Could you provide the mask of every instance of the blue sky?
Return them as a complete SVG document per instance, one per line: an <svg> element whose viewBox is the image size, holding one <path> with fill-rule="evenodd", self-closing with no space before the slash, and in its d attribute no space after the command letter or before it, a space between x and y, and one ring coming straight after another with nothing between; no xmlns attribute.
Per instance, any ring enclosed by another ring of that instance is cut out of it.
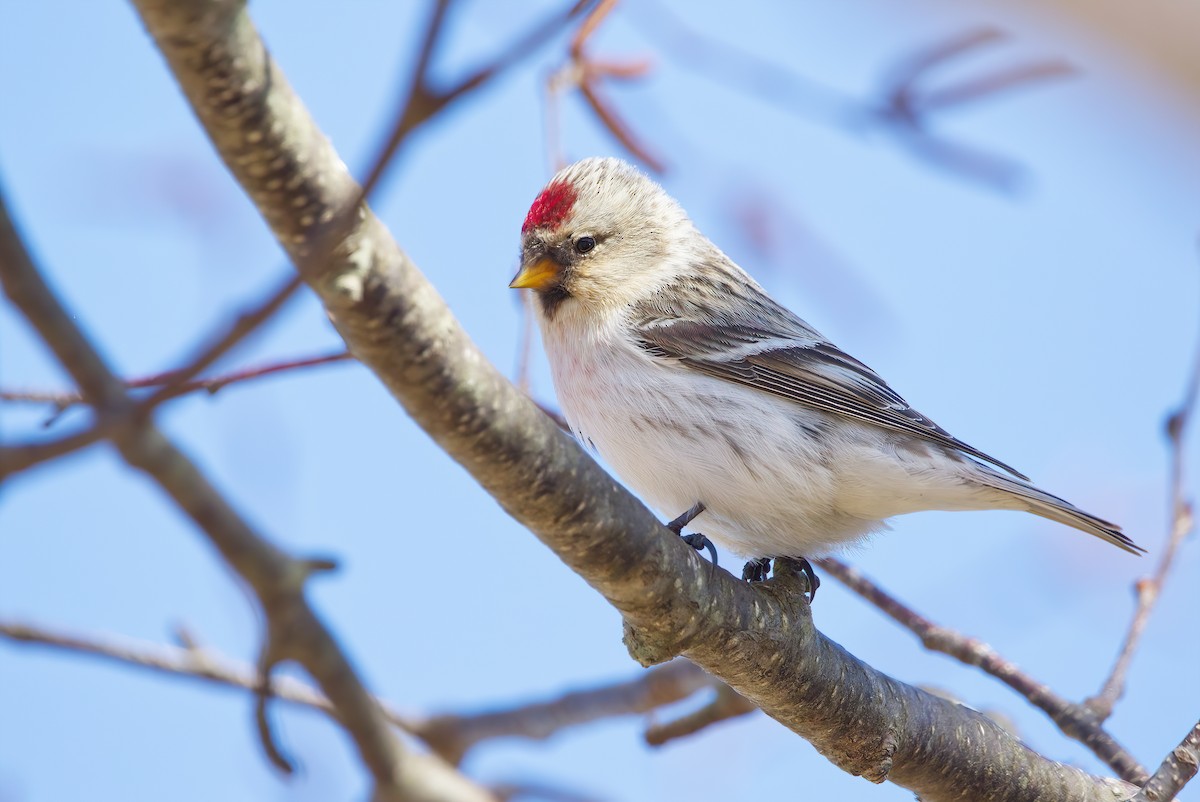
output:
<svg viewBox="0 0 1200 802"><path fill-rule="evenodd" d="M1024 58L1064 57L1080 69L1076 78L966 107L937 121L946 135L1019 161L1029 173L1022 192L1006 195L928 168L878 131L846 129L816 115L762 102L689 71L660 51L650 16L633 5L614 16L594 45L602 55L654 55L652 78L611 92L630 122L672 165L663 179L704 231L784 301L955 435L1023 470L1047 489L1122 525L1152 556L1142 561L1032 515L934 512L906 517L850 558L886 587L938 621L978 636L1071 699L1098 689L1131 611L1131 581L1150 570L1166 529L1162 416L1180 398L1197 330L1197 101L1109 41L1009 6L854 1L778 7L755 3L734 20L717 4L685 4L694 26L853 96L864 96L891 59L985 22L1006 27L1013 41L969 58L946 79ZM343 570L312 584L311 594L374 690L404 710L461 712L635 675L614 611L501 510L406 417L363 367L341 364L174 402L160 419L250 519L294 553L337 554ZM279 250L209 147L128 5L47 0L9 6L0 29L0 172L8 199L49 277L117 368L132 377L177 365L209 330L272 287L285 269ZM300 779L282 782L261 758L247 695L0 642L0 800L355 798L364 778L342 734L316 713L277 708L284 744L306 767ZM213 650L251 661L260 630L245 593L170 503L102 446L8 482L0 491L0 616L164 642L181 623ZM548 176L540 86L564 50L560 41L418 134L373 205L489 357L508 372L518 363L519 303L506 285L515 267L518 228L529 203ZM756 715L655 751L640 745L640 720L613 720L539 744L500 742L479 748L464 768L482 781L533 780L612 800L744 798L748 775L762 788L804 785L815 798L903 800L909 793L844 776L784 728ZM251 11L280 65L352 169L363 171L394 106L426 4L360 0L336 4L257 2ZM1194 544L1182 554L1111 726L1145 763L1154 766L1200 715L1200 692L1190 679L1200 652L1190 615L1200 563ZM944 688L975 707L1002 709L1044 754L1100 771L1094 759L998 683L920 647L830 580L815 606L818 627L863 659L905 681ZM493 0L478 0L455 19L437 74L451 81L538 16ZM229 367L332 350L339 341L308 294L224 364ZM57 389L66 379L9 306L0 307L0 387ZM568 156L624 155L573 99L562 104ZM18 441L37 435L44 409L0 406L0 435ZM750 207L770 221L772 248L757 247L736 220ZM538 350L533 391L550 402L554 393ZM57 430L83 422L73 411Z"/></svg>

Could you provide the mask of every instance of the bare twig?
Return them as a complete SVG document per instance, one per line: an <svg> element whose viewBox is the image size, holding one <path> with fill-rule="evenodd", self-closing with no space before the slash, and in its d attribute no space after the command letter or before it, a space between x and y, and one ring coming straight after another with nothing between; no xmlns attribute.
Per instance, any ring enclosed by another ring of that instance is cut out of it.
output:
<svg viewBox="0 0 1200 802"><path fill-rule="evenodd" d="M443 34L450 4L449 0L434 0L430 19L422 39L417 59L407 82L407 98L396 115L389 134L380 148L364 183L364 188L373 188L381 179L389 164L393 163L404 142L411 133L461 97L483 86L503 71L532 54L597 0L579 0L535 26L490 61L446 89L435 88L430 75L433 59Z"/></svg>
<svg viewBox="0 0 1200 802"><path fill-rule="evenodd" d="M715 82L773 104L781 104L789 110L844 126L860 120L871 113L864 103L846 96L834 88L820 84L757 54L715 37L708 36L691 27L683 16L675 13L664 4L653 0L641 0L630 5L630 13L641 14L643 31L655 38L661 47L676 63Z"/></svg>
<svg viewBox="0 0 1200 802"><path fill-rule="evenodd" d="M684 699L714 682L709 675L688 661L678 660L642 673L634 680L564 694L554 699L468 715L447 715L431 718L415 726L415 732L449 762L458 763L470 748L484 740L502 737L516 737L535 740L546 739L565 729L603 719L646 712Z"/></svg>
<svg viewBox="0 0 1200 802"><path fill-rule="evenodd" d="M1136 606L1119 654L1111 672L1098 693L1084 702L1102 721L1110 716L1116 703L1122 696L1128 671L1150 617L1162 592L1162 588L1184 540L1194 529L1193 505L1186 493L1184 485L1185 461L1185 441L1200 391L1200 340L1198 340L1187 386L1179 407L1166 417L1165 430L1168 442L1170 528L1166 544L1152 576L1140 579L1135 583Z"/></svg>
<svg viewBox="0 0 1200 802"><path fill-rule="evenodd" d="M448 0L435 0L433 16L410 81L410 90L385 145L377 154L352 208L364 202L376 188L399 149L412 131L444 110L451 103L470 93L533 51L596 1L578 0L565 11L552 16L516 40L497 57L445 91L431 91L429 72L434 51L442 34ZM288 301L304 281L290 270L278 288L240 316L230 325L223 324L184 366L164 373L127 383L129 388L158 387L157 391L138 403L141 416L165 401L202 389L215 393L226 385L293 368L350 358L346 355L316 358L312 363L284 363L203 380L195 378L267 321ZM0 447L0 478L83 448L108 436L107 422L98 421L91 430L47 443ZM42 393L34 391L0 391L0 401L53 403L56 412L44 425L52 424L64 410L83 401L80 393ZM319 254L338 234L337 227L328 227L313 249Z"/></svg>
<svg viewBox="0 0 1200 802"><path fill-rule="evenodd" d="M567 11L555 15L518 39L490 63L481 67L449 89L438 91L431 88L430 71L434 55L443 35L450 0L434 0L431 18L409 81L409 90L384 145L375 156L359 191L359 198L347 207L356 208L371 197L408 136L418 127L441 113L448 105L482 86L501 72L532 52L595 0L577 0ZM142 404L147 409L180 394L180 388L208 367L275 313L303 283L302 277L289 269L282 286L259 305L241 316L229 330L218 337L186 366L172 372L173 378ZM340 226L328 226L312 247L313 253L322 253L341 235Z"/></svg>
<svg viewBox="0 0 1200 802"><path fill-rule="evenodd" d="M931 71L958 57L971 53L985 45L994 44L1005 38L1003 30L990 26L982 26L950 37L926 47L907 54L896 61L887 72L880 85L885 97L913 97L915 88Z"/></svg>
<svg viewBox="0 0 1200 802"><path fill-rule="evenodd" d="M602 22L617 5L618 0L601 0L584 20L572 38L569 48L567 62L551 75L547 83L547 138L554 162L559 161L560 145L558 141L557 94L576 88L600 122L632 156L642 162L653 171L661 174L665 169L665 165L660 157L652 153L621 117L612 103L605 96L601 87L606 80L628 81L644 77L652 68L648 59L625 61L598 60L591 56L585 47Z"/></svg>
<svg viewBox="0 0 1200 802"><path fill-rule="evenodd" d="M646 742L653 746L660 746L672 740L693 735L712 725L729 719L746 715L758 711L758 707L724 683L719 683L716 687L714 699L702 708L667 722L654 724L647 728L645 735Z"/></svg>
<svg viewBox="0 0 1200 802"><path fill-rule="evenodd" d="M447 761L456 764L474 747L488 740L511 737L543 741L563 731L602 719L642 714L677 702L715 684L712 678L689 661L679 660L643 672L633 679L565 693L554 698L477 713L436 715L425 717L405 715L382 700L377 700L390 723L420 740ZM180 647L131 639L75 633L43 625L0 619L0 636L19 643L33 644L261 694L263 671L233 660L198 644L188 635ZM265 696L335 714L329 699L313 686L286 675L272 676ZM645 736L652 745L699 730L700 726L666 735L669 725L650 725ZM722 684L718 684L719 709L732 711L738 703L729 695L738 696ZM256 713L261 725L265 714L260 707ZM710 714L709 724L720 719Z"/></svg>
<svg viewBox="0 0 1200 802"><path fill-rule="evenodd" d="M40 624L0 619L0 635L16 642L39 645L98 658L104 660L250 691L256 691L260 680L259 673L252 665L233 661L198 644L175 646L112 636L103 636L74 633ZM313 686L283 674L273 678L271 694L280 699L329 713L333 712L328 698ZM401 729L410 730L410 722L393 709L385 708L388 719Z"/></svg>
<svg viewBox="0 0 1200 802"><path fill-rule="evenodd" d="M404 798L406 786L425 781L419 774L439 771L461 794L459 799L487 800L488 794L447 767L410 763L374 699L369 695L336 640L306 602L303 585L309 573L305 563L294 559L259 535L216 490L193 462L138 411L123 385L42 278L11 220L0 194L0 280L8 296L70 374L103 423L112 419L111 439L129 465L146 473L189 516L257 596L280 655L305 667L332 702L339 723L353 739L361 759L374 778L380 798ZM177 6L173 10L194 24L197 18ZM221 30L228 34L237 30L227 20Z"/></svg>
<svg viewBox="0 0 1200 802"><path fill-rule="evenodd" d="M1031 677L984 642L936 624L913 610L885 591L856 569L834 558L825 557L812 561L894 620L917 635L926 648L946 654L969 665L975 666L1000 680L1048 715L1058 726L1063 733L1085 745L1124 780L1141 785L1149 775L1128 750L1104 729L1102 721L1085 705L1074 703L1060 696L1044 684Z"/></svg>
<svg viewBox="0 0 1200 802"><path fill-rule="evenodd" d="M932 115L975 101L990 100L1002 93L1071 74L1075 71L1063 61L1051 60L1007 68L946 87L927 89L922 86L930 73L958 57L1003 40L1006 34L992 27L973 30L906 55L884 75L872 102L856 99L754 54L696 31L662 4L645 0L633 5L648 21L645 28L679 64L717 82L810 118L815 117L846 127L863 128L865 124L887 132L894 141L938 169L1001 190L1011 189L1020 179L1020 168L1012 162L932 133Z"/></svg>
<svg viewBox="0 0 1200 802"><path fill-rule="evenodd" d="M82 431L63 436L53 441L5 446L0 446L0 481L12 474L25 470L41 463L55 459L82 449L102 439L102 431L94 426Z"/></svg>
<svg viewBox="0 0 1200 802"><path fill-rule="evenodd" d="M214 395L228 386L280 373L353 359L349 353L343 350L334 353L276 361L237 370L211 377L180 381L178 372L174 371L125 380L124 384L127 389L141 389L173 385L173 398L197 391L205 391ZM62 410L85 402L79 392L47 391L0 391L0 401L40 404L50 404Z"/></svg>
<svg viewBox="0 0 1200 802"><path fill-rule="evenodd" d="M170 372L170 378L155 392L139 403L143 415L164 401L182 394L184 385L212 365L275 315L303 284L299 276L292 274L285 277L278 287L255 306L238 316L236 320L210 339L209 345L202 347L197 354L182 367Z"/></svg>
<svg viewBox="0 0 1200 802"><path fill-rule="evenodd" d="M990 101L1002 93L1025 88L1029 85L1074 75L1076 71L1074 67L1062 61L1046 61L1032 64L1016 66L945 88L929 90L921 95L919 102L921 107L926 113L936 110L944 110L983 100Z"/></svg>
<svg viewBox="0 0 1200 802"><path fill-rule="evenodd" d="M441 38L450 0L434 0L434 11L420 50L410 82L410 90L389 135L387 145L377 154L359 191L359 198L347 208L356 208L370 197L408 135L418 126L434 117L452 101L479 86L526 51L516 49L507 51L503 57L445 93L434 93L429 90L429 69L434 52ZM182 386L210 366L263 323L273 316L303 283L303 278L289 269L280 287L257 306L239 317L229 329L218 336L184 367L172 372L173 378L142 403L143 409L149 409L166 400L179 395ZM322 254L340 235L339 226L328 226L311 250ZM527 44L524 38L517 45Z"/></svg>
<svg viewBox="0 0 1200 802"><path fill-rule="evenodd" d="M1145 785L1129 802L1169 802L1197 773L1200 766L1200 722L1198 722L1179 745L1167 757Z"/></svg>
<svg viewBox="0 0 1200 802"><path fill-rule="evenodd" d="M895 138L915 155L940 168L1001 189L1010 189L1019 182L1021 170L1014 163L933 134L930 127L932 112L943 111L972 102L991 99L1003 92L1073 74L1075 70L1063 61L1053 60L1012 67L939 89L926 89L922 85L933 71L958 58L1007 38L1005 33L997 29L985 27L970 31L907 56L891 69L883 80L874 115Z"/></svg>
<svg viewBox="0 0 1200 802"><path fill-rule="evenodd" d="M175 371L124 381L126 389L140 389L154 387L170 388L170 399L198 391L215 394L227 386L284 372L353 359L349 353L342 351L337 353L279 361L234 371L210 378L180 380L180 374ZM5 446L0 446L0 480L7 476L85 448L107 437L111 426L101 420L89 428L51 441ZM56 419L63 411L86 402L80 392L46 391L0 391L0 401L54 405L55 414L45 425ZM547 409L547 414L558 415L552 410Z"/></svg>

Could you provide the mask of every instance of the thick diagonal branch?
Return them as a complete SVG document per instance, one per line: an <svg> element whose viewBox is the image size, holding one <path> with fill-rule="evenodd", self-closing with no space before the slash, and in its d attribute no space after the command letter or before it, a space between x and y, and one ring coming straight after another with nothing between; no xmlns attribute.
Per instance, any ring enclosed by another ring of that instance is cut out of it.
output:
<svg viewBox="0 0 1200 802"><path fill-rule="evenodd" d="M1110 800L1131 788L1040 757L978 713L897 682L860 662L816 631L797 579L787 571L759 588L710 569L601 469L489 363L460 328L439 296L368 209L363 209L330 258L313 259L310 250L319 221L338 215L345 200L357 196L357 186L268 56L240 5L192 0L134 0L215 147L322 300L353 354L377 374L411 416L515 518L521 522L625 615L630 653L646 664L683 654L803 736L843 769L878 782L888 778L917 792L928 802L968 797L978 800Z"/></svg>

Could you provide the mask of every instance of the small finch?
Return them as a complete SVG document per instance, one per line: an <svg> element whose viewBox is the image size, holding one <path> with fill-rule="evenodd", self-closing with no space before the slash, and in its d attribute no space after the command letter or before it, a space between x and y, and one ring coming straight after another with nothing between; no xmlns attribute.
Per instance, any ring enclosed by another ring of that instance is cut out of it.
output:
<svg viewBox="0 0 1200 802"><path fill-rule="evenodd" d="M646 502L667 516L689 511L673 522L675 531L699 512L698 528L715 541L752 562L744 576L761 579L766 558L818 556L884 528L887 517L923 510L1023 510L1071 526L1134 554L1143 551L1116 526L1038 488L1011 467L957 439L911 407L866 365L840 350L809 325L771 298L753 279L696 229L680 205L648 177L618 159L587 159L561 170L534 200L522 227L522 265L510 286L534 290L538 319L562 412L577 438L597 453Z"/></svg>

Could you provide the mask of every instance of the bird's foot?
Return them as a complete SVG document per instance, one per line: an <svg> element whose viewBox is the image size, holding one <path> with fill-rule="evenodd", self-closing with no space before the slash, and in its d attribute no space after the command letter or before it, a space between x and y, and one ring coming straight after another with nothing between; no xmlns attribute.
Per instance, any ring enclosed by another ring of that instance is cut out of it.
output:
<svg viewBox="0 0 1200 802"><path fill-rule="evenodd" d="M749 561L745 564L742 574L743 579L748 582L760 582L765 580L771 571L771 558L764 557ZM807 559L803 558L790 558L790 562L794 563L795 567L805 576L809 589L809 598L810 604L815 598L815 594L820 585L820 580Z"/></svg>
<svg viewBox="0 0 1200 802"><path fill-rule="evenodd" d="M718 559L716 548L709 538L699 533L693 533L682 536L682 529L705 510L705 506L702 502L698 502L689 509L666 525L668 529L681 536L682 540L697 551L701 551L707 549L711 557L712 571L715 575Z"/></svg>
<svg viewBox="0 0 1200 802"><path fill-rule="evenodd" d="M693 533L681 536L684 543L699 551L707 549L711 557L712 571L714 574L718 563L718 555L714 544L705 535L698 533Z"/></svg>
<svg viewBox="0 0 1200 802"><path fill-rule="evenodd" d="M764 582L771 570L771 558L764 557L749 561L743 566L742 576L743 580L749 582Z"/></svg>

